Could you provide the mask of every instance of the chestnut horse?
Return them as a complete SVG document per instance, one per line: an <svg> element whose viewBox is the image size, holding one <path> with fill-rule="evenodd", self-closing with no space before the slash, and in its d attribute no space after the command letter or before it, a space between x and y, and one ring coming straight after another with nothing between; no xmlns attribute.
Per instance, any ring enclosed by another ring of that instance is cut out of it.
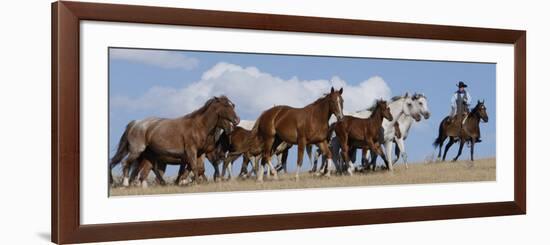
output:
<svg viewBox="0 0 550 245"><path fill-rule="evenodd" d="M199 176L199 170L197 167L197 161L198 153L204 150L205 145L209 135L214 134L217 128L221 128L226 132L232 132L234 125L238 124L240 119L235 112L234 104L225 96L211 98L200 108L191 113L181 117L173 119L149 118L143 120L130 122L120 140L116 154L109 163L110 167L109 173L111 184L112 182L112 168L122 161L123 168L123 186L129 186L129 177L128 179L130 165L141 156L146 149L158 156L166 156L181 159L181 162L189 164L189 169L194 172L194 176ZM151 165L156 166L155 162Z"/></svg>
<svg viewBox="0 0 550 245"><path fill-rule="evenodd" d="M373 152L385 158L384 152L383 152L379 142L379 137L383 134L382 127L382 123L384 118L389 121L393 121L393 117L386 101L384 100L378 100L373 107L371 117L364 119L351 116L346 116L334 125L334 130L342 151L341 152L344 162L348 164L347 171L351 176L353 172L353 164L350 159L349 152L351 147L362 147L366 146Z"/></svg>
<svg viewBox="0 0 550 245"><path fill-rule="evenodd" d="M297 167L295 175L298 181L299 175L303 160L304 150L307 145L314 144L318 144L327 157L329 166L332 164L332 155L328 147L327 136L329 129L328 121L331 115L335 115L339 121L343 116L343 98L342 100L343 87L338 92L331 88L331 92L323 96L312 103L302 108L295 108L288 106L276 106L263 112L255 123L252 133L261 143L262 149L262 159L257 171L257 175L258 181L263 181L263 174L264 164L268 165L267 173L268 177L272 171L274 176L277 180L277 172L273 167L271 160L273 150L273 146L276 141L291 144L298 144L298 150Z"/></svg>
<svg viewBox="0 0 550 245"><path fill-rule="evenodd" d="M448 150L454 143L460 140L460 145L459 150L456 156L453 160L454 162L458 159L462 152L465 141L470 141L470 160L474 162L474 146L480 136L480 131L479 124L481 120L488 123L488 117L484 101L478 101L476 106L467 115L465 119L449 121L448 116L444 118L440 124L439 130L439 134L433 144L434 147L439 147L438 160L441 156L441 149L445 140L449 137L449 140L445 148L443 159L445 161Z"/></svg>

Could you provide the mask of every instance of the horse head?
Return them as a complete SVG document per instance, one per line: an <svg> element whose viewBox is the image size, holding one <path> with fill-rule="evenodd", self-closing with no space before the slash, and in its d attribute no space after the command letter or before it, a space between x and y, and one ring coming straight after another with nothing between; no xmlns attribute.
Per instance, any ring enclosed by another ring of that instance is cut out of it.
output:
<svg viewBox="0 0 550 245"><path fill-rule="evenodd" d="M489 119L486 111L486 107L484 104L484 100L480 101L478 99L477 104L472 111L472 112L477 114L478 117L482 119L485 123L488 122Z"/></svg>
<svg viewBox="0 0 550 245"><path fill-rule="evenodd" d="M431 115L430 111L428 107L428 103L427 98L424 94L420 94L416 93L412 96L412 99L414 103L419 108L420 112L423 116L425 119L429 119L430 115Z"/></svg>
<svg viewBox="0 0 550 245"><path fill-rule="evenodd" d="M393 119L390 109L386 101L382 99L381 99L376 102L376 109L374 110L380 110L381 113L383 117L389 121L392 121Z"/></svg>
<svg viewBox="0 0 550 245"><path fill-rule="evenodd" d="M416 120L417 122L421 120L421 109L416 102L414 98L416 97L414 97L409 96L407 92L404 96L400 97L399 97L402 101L403 105L402 108L403 112L406 116L410 116Z"/></svg>
<svg viewBox="0 0 550 245"><path fill-rule="evenodd" d="M329 101L329 107L330 113L336 116L337 120L341 120L344 116L343 111L343 105L344 101L342 97L343 92L343 88L337 91L336 92L333 86L330 93L326 97Z"/></svg>
<svg viewBox="0 0 550 245"><path fill-rule="evenodd" d="M224 96L214 97L214 100L210 106L212 106L214 110L212 110L216 113L217 117L216 127L224 130L227 134L231 134L235 126L239 124L240 120L235 111L235 106L228 98Z"/></svg>

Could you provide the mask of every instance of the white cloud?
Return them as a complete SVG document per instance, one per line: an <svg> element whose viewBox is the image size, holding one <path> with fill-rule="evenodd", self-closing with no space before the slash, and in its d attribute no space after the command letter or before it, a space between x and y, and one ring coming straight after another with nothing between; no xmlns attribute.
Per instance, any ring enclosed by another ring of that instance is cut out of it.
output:
<svg viewBox="0 0 550 245"><path fill-rule="evenodd" d="M286 80L261 71L255 67L243 67L233 64L221 62L202 74L201 80L186 85L180 88L162 87L152 87L142 96L137 98L121 97L112 98L112 105L121 109L134 110L141 110L153 113L158 116L179 116L190 112L200 106L208 99L213 96L226 95L236 104L238 112L243 119L254 119L263 111L275 105L287 105L295 107L302 107L312 102L325 93L329 92L332 85L337 89L343 86L344 107L345 111L356 111L370 106L374 100L381 98L388 99L391 94L390 89L382 78L377 76L372 77L355 85L351 85L337 76L333 77L329 80L301 80L295 76Z"/></svg>
<svg viewBox="0 0 550 245"><path fill-rule="evenodd" d="M127 49L120 48L110 49L110 58L119 60L123 60L145 64L159 67L167 69L181 69L190 70L198 66L199 61L195 58L184 55L180 53L168 51L158 50Z"/></svg>

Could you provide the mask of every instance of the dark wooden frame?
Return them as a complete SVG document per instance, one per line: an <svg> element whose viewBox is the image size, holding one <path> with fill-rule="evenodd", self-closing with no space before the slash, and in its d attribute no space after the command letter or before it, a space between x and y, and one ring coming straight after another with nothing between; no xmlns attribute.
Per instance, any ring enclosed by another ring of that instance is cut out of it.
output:
<svg viewBox="0 0 550 245"><path fill-rule="evenodd" d="M74 243L183 236L278 230L402 222L525 214L526 210L526 66L526 31L402 23L310 17L170 8L71 2L54 2L52 6L52 102L52 142L51 205L52 209L51 224L52 241L58 243ZM354 35L500 43L513 44L515 52L514 78L515 90L514 110L515 114L514 201L473 204L446 205L325 212L196 219L90 225L80 225L80 137L79 48L79 24L80 20L87 20L214 27Z"/></svg>

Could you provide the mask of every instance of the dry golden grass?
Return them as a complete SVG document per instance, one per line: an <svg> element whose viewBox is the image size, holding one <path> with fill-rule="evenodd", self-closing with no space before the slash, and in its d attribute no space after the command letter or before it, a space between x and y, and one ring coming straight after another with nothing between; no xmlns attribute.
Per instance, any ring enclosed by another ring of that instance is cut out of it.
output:
<svg viewBox="0 0 550 245"><path fill-rule="evenodd" d="M361 173L357 173L352 176L343 176L319 177L309 173L303 172L300 177L299 181L295 181L294 174L279 174L279 181L267 177L262 183L255 181L255 178L244 180L237 180L218 182L210 181L206 183L196 184L181 187L172 185L162 186L151 186L145 189L140 187L120 188L111 188L110 192L111 196L142 195L150 195L180 193L215 192L245 191L260 190L293 189L339 187L385 185L414 184L458 182L491 181L496 181L496 162L494 158L476 160L473 164L468 161L428 163L422 164L410 164L408 169L402 164L398 164L392 172L381 170L375 172Z"/></svg>

